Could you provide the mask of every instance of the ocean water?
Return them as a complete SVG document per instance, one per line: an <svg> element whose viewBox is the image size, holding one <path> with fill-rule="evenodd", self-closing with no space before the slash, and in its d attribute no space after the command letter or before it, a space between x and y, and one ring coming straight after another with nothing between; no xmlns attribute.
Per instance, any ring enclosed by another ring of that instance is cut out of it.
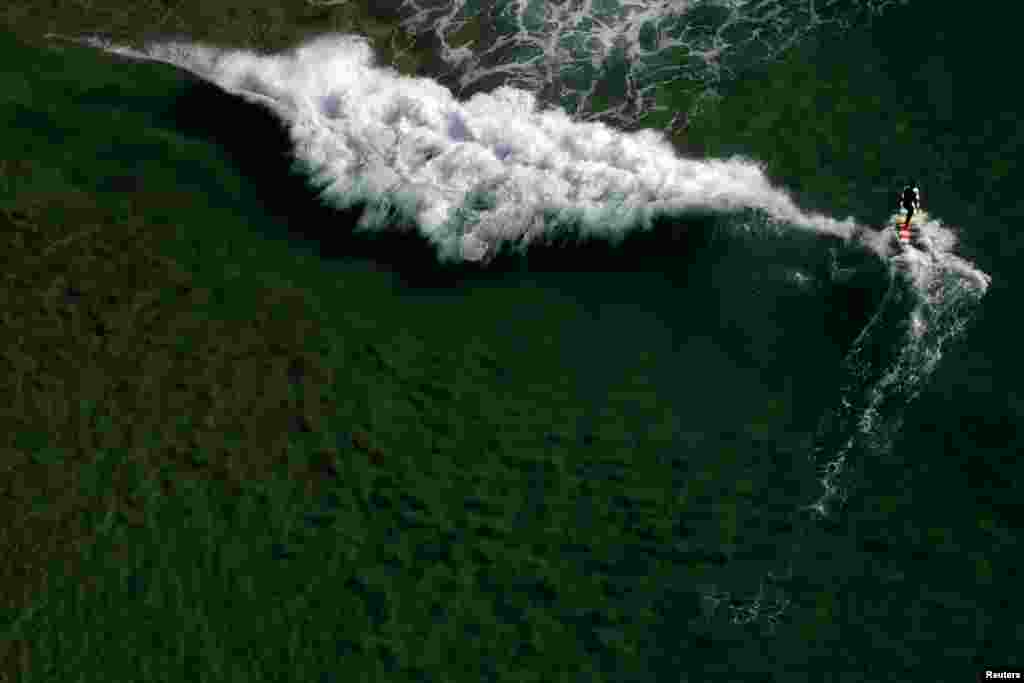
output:
<svg viewBox="0 0 1024 683"><path fill-rule="evenodd" d="M645 90L697 70L714 89L725 54L752 61L737 28L779 34L780 49L823 20L810 16L806 26L790 15L750 11L744 2L712 12L714 30L699 36L702 16L714 6L693 8L690 21L686 5L618 6L508 4L490 45L452 49L445 38L475 11L462 3L432 11L410 2L409 28L430 27L439 38L442 61L461 72L460 91L504 72L505 82L462 99L431 77L406 77L378 63L367 40L358 35L326 35L277 56L172 41L134 49L87 37L82 42L120 56L174 65L276 115L289 133L295 165L326 204L341 211L363 206L356 231L389 231L411 224L435 247L438 262L478 262L485 268L503 253L525 254L558 245L558 259L586 263L587 253L573 253L571 243L604 241L612 252L633 232L709 231L728 243L731 258L774 260L745 301L719 302L722 308L751 307L755 302L818 297L839 287L859 269L840 264L846 254L877 262L874 287L885 291L846 352L837 398L816 436L814 465L823 472L824 495L810 507L824 516L832 502L846 495L840 481L851 460L889 449L903 410L941 361L943 348L961 333L990 284L990 276L957 253L957 227L928 214L918 217L918 234L910 247L899 243L890 225L871 226L801 209L784 188L772 184L755 158L695 159L682 156L658 129L620 130L605 120L623 117L620 110L580 116L600 80L600 69L586 83L543 104L537 94L566 77L586 56L605 69L614 58L613 45L624 47L628 69L618 91L643 114ZM659 75L649 63L668 62L680 50L703 56L699 66L685 63L673 73ZM562 40L572 36L592 47L563 54ZM785 262L790 242L815 255ZM638 37L645 28L656 33L650 46ZM506 41L518 47L495 56L496 46ZM547 64L547 77L532 68L538 60ZM765 326L787 329L779 317ZM562 64L562 72L551 74L551 64ZM827 270L819 263L829 253Z"/></svg>
<svg viewBox="0 0 1024 683"><path fill-rule="evenodd" d="M758 463L773 462L754 482L763 525L727 553L744 556L701 588L704 609L720 616L737 649L752 623L764 627L757 639L784 629L788 613L814 609L815 587L842 581L846 598L833 635L848 644L819 642L802 654L781 655L775 680L812 680L794 669L802 655L809 670L843 679L900 627L919 640L903 646L905 669L863 664L878 680L935 680L916 675L954 648L948 662L969 676L1019 637L1004 619L993 627L991 578L963 624L956 620L927 644L928 624L889 615L876 621L898 624L867 633L870 616L887 600L944 614L942 598L926 603L930 585L922 558L881 560L869 570L877 546L892 550L902 527L935 528L961 523L940 507L970 494L953 488L959 470L972 486L995 466L970 463L1014 452L1014 436L990 444L979 427L977 455L923 431L922 404L951 410L941 418L954 430L958 415L936 392L951 393L965 370L943 370L953 352L966 365L959 349L980 344L991 364L1006 353L982 335L990 292L1012 277L1001 256L999 239L965 222L979 202L957 200L952 163L942 189L926 198L913 245L902 245L894 237L890 207L872 197L854 215L832 215L827 197L810 202L766 173L766 163L742 151L723 158L697 158L676 147L653 122L666 113L658 98L679 79L700 83L691 115L729 95L733 84L822 32L907 20L894 3L509 2L486 7L407 0L394 8L407 30L430 36L437 46L435 73L409 79L377 61L360 35L323 35L280 55L169 41L140 48L112 44L98 36L73 39L130 61L110 61L114 71L130 62L155 62L195 77L166 121L182 134L233 150L242 171L291 233L321 248L325 269L352 252L383 265L399 282L395 301L438 313L420 314L410 324L462 325L500 353L544 356L543 372L561 371L575 414L562 425L586 438L614 420L628 436L626 450L684 460L679 484L727 452L739 471L758 472ZM987 555L977 522L987 502L964 504L962 549L941 560L967 564ZM917 487L945 484L946 493L921 492L924 503L899 506L903 518L877 522L878 506ZM1005 383L964 392L1006 407L1011 426L1020 410ZM947 477L923 483L920 461L939 455ZM976 586L936 582L930 594L975 596ZM1020 519L1006 503L988 501L1001 524L1012 529ZM664 632L654 638L662 653L673 638L670 604ZM940 170L915 161L924 178L941 183ZM516 380L528 386L530 361Z"/></svg>

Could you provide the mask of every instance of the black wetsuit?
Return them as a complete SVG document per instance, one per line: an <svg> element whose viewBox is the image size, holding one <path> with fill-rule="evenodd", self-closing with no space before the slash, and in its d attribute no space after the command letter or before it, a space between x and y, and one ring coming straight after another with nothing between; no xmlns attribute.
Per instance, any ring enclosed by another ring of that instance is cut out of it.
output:
<svg viewBox="0 0 1024 683"><path fill-rule="evenodd" d="M906 186L901 194L900 203L901 207L907 211L906 225L909 225L911 219L915 212L919 208L920 200L920 190L915 186Z"/></svg>

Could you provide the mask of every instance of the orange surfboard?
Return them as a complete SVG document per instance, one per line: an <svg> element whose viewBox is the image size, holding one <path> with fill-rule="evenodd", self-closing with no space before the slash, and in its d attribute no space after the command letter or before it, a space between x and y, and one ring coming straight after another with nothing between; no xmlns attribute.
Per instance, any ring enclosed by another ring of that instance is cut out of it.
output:
<svg viewBox="0 0 1024 683"><path fill-rule="evenodd" d="M892 216L891 220L899 238L902 243L909 244L917 227L911 225L908 226L905 215L900 214L896 214ZM920 220L924 220L924 212L920 209L915 213L914 218Z"/></svg>

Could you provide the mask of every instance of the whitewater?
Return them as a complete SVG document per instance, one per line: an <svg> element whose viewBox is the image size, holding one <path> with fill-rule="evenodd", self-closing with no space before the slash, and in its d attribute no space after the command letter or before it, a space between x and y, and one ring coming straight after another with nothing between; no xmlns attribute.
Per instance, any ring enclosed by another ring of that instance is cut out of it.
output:
<svg viewBox="0 0 1024 683"><path fill-rule="evenodd" d="M167 63L206 79L228 92L271 109L289 129L297 164L322 192L323 199L341 210L360 203L369 205L357 229L381 230L393 225L396 215L413 218L444 261L485 261L504 246L525 246L547 233L563 232L567 227L582 236L598 235L614 241L628 230L649 227L654 216L725 214L751 208L776 224L847 238L863 230L851 217L842 221L802 211L785 191L772 186L758 163L750 159L696 160L679 157L662 131L651 129L623 133L600 121L576 121L561 107L539 107L535 94L506 85L461 102L446 88L431 79L404 77L392 68L376 65L371 44L362 35L323 36L280 56L176 42L155 44L139 49L115 45L96 37L81 41L121 56Z"/></svg>

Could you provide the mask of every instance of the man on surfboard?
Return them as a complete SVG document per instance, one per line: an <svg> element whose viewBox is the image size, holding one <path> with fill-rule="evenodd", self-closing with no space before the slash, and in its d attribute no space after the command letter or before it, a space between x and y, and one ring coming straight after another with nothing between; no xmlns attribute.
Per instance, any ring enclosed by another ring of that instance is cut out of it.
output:
<svg viewBox="0 0 1024 683"><path fill-rule="evenodd" d="M900 196L900 206L907 211L906 221L902 230L909 230L911 220L914 214L920 206L921 195L916 180L912 180L908 185L904 187Z"/></svg>

